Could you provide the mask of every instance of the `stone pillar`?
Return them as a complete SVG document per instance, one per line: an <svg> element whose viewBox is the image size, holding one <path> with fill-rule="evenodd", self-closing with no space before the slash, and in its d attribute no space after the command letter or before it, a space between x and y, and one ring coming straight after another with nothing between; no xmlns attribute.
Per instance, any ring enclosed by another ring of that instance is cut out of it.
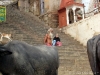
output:
<svg viewBox="0 0 100 75"><path fill-rule="evenodd" d="M73 9L74 17L74 22L76 22L76 16L75 11L76 7L71 8Z"/></svg>
<svg viewBox="0 0 100 75"><path fill-rule="evenodd" d="M69 17L68 12L69 14L69 9L66 9L66 13L67 21L67 25L69 25Z"/></svg>
<svg viewBox="0 0 100 75"><path fill-rule="evenodd" d="M81 8L82 14L82 19L84 19L84 8Z"/></svg>

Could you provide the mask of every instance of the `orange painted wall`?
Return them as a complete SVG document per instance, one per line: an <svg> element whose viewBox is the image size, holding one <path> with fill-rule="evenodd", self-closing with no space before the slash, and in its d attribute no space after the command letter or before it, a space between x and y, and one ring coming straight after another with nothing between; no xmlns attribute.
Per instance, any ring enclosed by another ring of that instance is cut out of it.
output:
<svg viewBox="0 0 100 75"><path fill-rule="evenodd" d="M59 26L60 28L66 26L67 26L66 13L66 8L61 9L63 10L58 11L59 19Z"/></svg>

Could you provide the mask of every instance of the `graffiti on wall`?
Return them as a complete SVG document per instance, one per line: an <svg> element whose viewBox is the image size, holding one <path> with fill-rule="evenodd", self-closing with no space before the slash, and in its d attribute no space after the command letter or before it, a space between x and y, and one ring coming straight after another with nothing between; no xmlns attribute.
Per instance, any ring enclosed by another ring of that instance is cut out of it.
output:
<svg viewBox="0 0 100 75"><path fill-rule="evenodd" d="M6 7L4 6L0 6L0 22L6 21Z"/></svg>

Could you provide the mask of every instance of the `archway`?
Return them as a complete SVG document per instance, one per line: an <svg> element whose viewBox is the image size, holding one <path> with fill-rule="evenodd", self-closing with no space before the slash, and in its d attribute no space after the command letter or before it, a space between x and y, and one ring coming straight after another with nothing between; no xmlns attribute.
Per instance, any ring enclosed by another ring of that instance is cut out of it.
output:
<svg viewBox="0 0 100 75"><path fill-rule="evenodd" d="M77 21L81 20L82 18L82 14L83 16L82 11L80 8L76 8L75 12L76 20Z"/></svg>
<svg viewBox="0 0 100 75"><path fill-rule="evenodd" d="M69 9L68 18L69 16L69 24L74 23L74 14L72 9Z"/></svg>

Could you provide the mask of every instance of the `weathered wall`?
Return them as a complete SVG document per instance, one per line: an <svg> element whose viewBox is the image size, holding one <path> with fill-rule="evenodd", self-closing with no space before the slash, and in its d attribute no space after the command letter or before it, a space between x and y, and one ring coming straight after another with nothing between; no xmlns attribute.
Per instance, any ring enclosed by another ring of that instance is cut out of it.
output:
<svg viewBox="0 0 100 75"><path fill-rule="evenodd" d="M56 11L55 10L57 11L59 8L61 1L62 0L44 0L46 10L52 11ZM80 3L82 3L82 0L75 0L75 2Z"/></svg>
<svg viewBox="0 0 100 75"><path fill-rule="evenodd" d="M30 7L30 11L34 13L36 16L36 14L40 15L40 14L42 10L41 11L41 6L44 7L43 12L45 13L49 11L51 12L52 11L58 11L60 3L61 0L29 0ZM44 5L40 3L43 2L44 2ZM43 14L43 13L42 12L42 14Z"/></svg>
<svg viewBox="0 0 100 75"><path fill-rule="evenodd" d="M29 5L28 0L19 0L18 2L18 6L21 11L29 12Z"/></svg>
<svg viewBox="0 0 100 75"><path fill-rule="evenodd" d="M59 11L58 15L59 13L59 27L63 27L67 25L66 13L66 9L61 9L63 10Z"/></svg>
<svg viewBox="0 0 100 75"><path fill-rule="evenodd" d="M45 6L44 4L45 8L45 11L57 11L59 9L60 1L62 0L44 0Z"/></svg>
<svg viewBox="0 0 100 75"><path fill-rule="evenodd" d="M50 5L49 9L50 11L54 10L58 10L59 8L59 7L61 0L49 0L49 7Z"/></svg>
<svg viewBox="0 0 100 75"><path fill-rule="evenodd" d="M41 11L41 7L44 7L43 12L45 13L49 11L51 12L52 11L56 11L57 12L59 8L60 2L62 0L19 0L18 3L19 9L22 11L28 11L33 13L33 14L38 16L39 14L40 16L42 9ZM40 1L44 2L44 5L40 3L42 2Z"/></svg>
<svg viewBox="0 0 100 75"><path fill-rule="evenodd" d="M82 44L85 46L86 46L87 40L97 34L100 33L100 16L99 18L100 14L98 14L93 16L92 16L80 21L73 24L71 24L63 28L63 32L66 32L64 33L69 34Z"/></svg>
<svg viewBox="0 0 100 75"><path fill-rule="evenodd" d="M60 1L62 0L44 0L44 13L39 16L39 19L40 17L41 21L44 21L46 25L47 25L54 28L54 27L58 27L58 10L60 5Z"/></svg>
<svg viewBox="0 0 100 75"><path fill-rule="evenodd" d="M40 0L19 0L18 2L18 6L20 10L21 11L30 12L37 16L41 15L40 14Z"/></svg>
<svg viewBox="0 0 100 75"><path fill-rule="evenodd" d="M40 1L38 0L29 0L29 11L35 15L37 16L40 15Z"/></svg>
<svg viewBox="0 0 100 75"><path fill-rule="evenodd" d="M77 3L82 3L82 0L73 0Z"/></svg>
<svg viewBox="0 0 100 75"><path fill-rule="evenodd" d="M49 9L49 0L44 0L44 10L45 8L44 12L47 12Z"/></svg>
<svg viewBox="0 0 100 75"><path fill-rule="evenodd" d="M53 28L58 27L58 14L55 12L47 12L47 13L40 16L39 17L40 20L44 22L45 22L46 25L52 27Z"/></svg>

